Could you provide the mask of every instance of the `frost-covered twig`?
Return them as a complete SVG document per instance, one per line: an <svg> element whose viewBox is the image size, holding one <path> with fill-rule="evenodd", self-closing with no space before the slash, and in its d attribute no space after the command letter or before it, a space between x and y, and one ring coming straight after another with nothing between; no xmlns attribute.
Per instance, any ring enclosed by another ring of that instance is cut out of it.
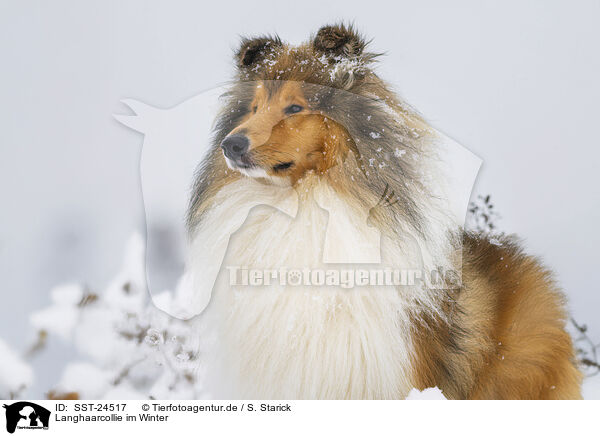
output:
<svg viewBox="0 0 600 436"><path fill-rule="evenodd" d="M584 324L578 324L574 319L570 319L572 323L579 335L574 338L577 354L580 361L587 371L587 376L593 376L600 373L600 363L598 357L598 352L600 348L600 343L595 343L588 335L588 327Z"/></svg>
<svg viewBox="0 0 600 436"><path fill-rule="evenodd" d="M485 196L479 195L473 202L472 201L469 205L465 228L471 231L486 233L492 233L496 231L497 223L501 216L495 211L490 195Z"/></svg>

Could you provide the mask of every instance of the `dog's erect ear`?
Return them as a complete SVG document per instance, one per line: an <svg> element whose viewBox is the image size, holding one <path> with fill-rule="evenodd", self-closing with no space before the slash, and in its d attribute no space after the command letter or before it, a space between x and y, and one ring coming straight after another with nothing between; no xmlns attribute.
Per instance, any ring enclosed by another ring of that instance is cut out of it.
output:
<svg viewBox="0 0 600 436"><path fill-rule="evenodd" d="M317 33L312 42L315 51L338 56L344 56L350 58L357 57L362 54L367 43L355 30L351 25L347 26L340 24L339 25L327 26L322 27Z"/></svg>
<svg viewBox="0 0 600 436"><path fill-rule="evenodd" d="M240 47L236 54L238 65L243 68L248 67L263 59L266 56L278 48L282 46L282 42L278 36L264 36L250 39L246 38L242 39Z"/></svg>

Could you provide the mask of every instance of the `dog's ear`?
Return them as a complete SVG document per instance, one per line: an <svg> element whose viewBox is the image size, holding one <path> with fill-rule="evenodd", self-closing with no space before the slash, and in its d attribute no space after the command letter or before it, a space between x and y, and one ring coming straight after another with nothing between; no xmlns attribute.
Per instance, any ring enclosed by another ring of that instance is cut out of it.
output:
<svg viewBox="0 0 600 436"><path fill-rule="evenodd" d="M313 39L312 44L315 51L329 55L342 56L349 58L353 58L361 56L367 44L363 37L356 32L352 25L346 26L342 23L337 25L325 26L321 28Z"/></svg>
<svg viewBox="0 0 600 436"><path fill-rule="evenodd" d="M264 37L250 38L252 39L243 38L240 47L236 53L236 57L239 67L244 68L251 66L263 59L268 55L272 53L278 48L282 46L282 42L278 36L262 36Z"/></svg>

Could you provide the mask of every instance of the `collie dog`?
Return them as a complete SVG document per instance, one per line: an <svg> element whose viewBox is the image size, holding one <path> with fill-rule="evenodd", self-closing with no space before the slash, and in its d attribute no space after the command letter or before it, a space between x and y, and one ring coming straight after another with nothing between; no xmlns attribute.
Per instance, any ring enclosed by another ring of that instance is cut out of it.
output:
<svg viewBox="0 0 600 436"><path fill-rule="evenodd" d="M198 171L187 216L192 247L189 263L195 287L212 286L212 298L203 316L210 327L212 344L207 354L207 382L216 397L267 399L403 399L412 388L439 387L448 399L579 399L581 378L570 337L565 330L566 315L563 296L548 272L537 260L523 253L515 239L468 233L447 216L437 191L435 130L394 94L371 69L378 55L366 51L367 42L348 25L323 26L307 43L295 47L269 36L243 40L236 54L237 78L224 98L224 107L217 120L213 145ZM366 280L351 288L334 280L309 284L265 280L255 287L232 283L232 272L326 269L333 261L362 263L374 240L380 241L378 262L385 266L432 270L440 268L460 270L460 281L436 287L427 281L379 284ZM202 278L207 258L221 245L228 244L223 266L213 285Z"/></svg>

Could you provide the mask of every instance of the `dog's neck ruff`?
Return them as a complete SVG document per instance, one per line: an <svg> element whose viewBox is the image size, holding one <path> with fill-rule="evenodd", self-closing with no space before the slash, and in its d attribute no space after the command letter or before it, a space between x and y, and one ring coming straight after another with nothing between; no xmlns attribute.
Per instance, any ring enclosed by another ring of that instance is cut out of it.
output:
<svg viewBox="0 0 600 436"><path fill-rule="evenodd" d="M372 229L365 221L365 213L341 200L328 184L315 177L300 184L295 188L282 188L245 178L228 185L216 196L213 208L207 213L195 234L190 265L194 285L192 298L207 291L203 279L207 263L214 254L210 247L222 246L231 232L223 264L214 287L211 303L203 316L214 340L210 346L208 370L210 387L217 397L230 398L402 398L412 387L411 346L411 320L415 313L425 310L438 312L440 299L437 294L423 291L419 286L385 286L369 284L348 289L338 286L291 286L277 282L257 287L232 285L230 273L232 267L263 271L285 269L331 269L333 265L323 262L325 234L332 213L336 214L335 225L351 229L354 233L351 238L341 238L332 246L339 254L360 249L361 242L372 240ZM388 266L419 267L422 256L381 236L381 265L369 265L378 268ZM362 263L340 267L357 269L370 267ZM318 204L330 204L328 212Z"/></svg>

